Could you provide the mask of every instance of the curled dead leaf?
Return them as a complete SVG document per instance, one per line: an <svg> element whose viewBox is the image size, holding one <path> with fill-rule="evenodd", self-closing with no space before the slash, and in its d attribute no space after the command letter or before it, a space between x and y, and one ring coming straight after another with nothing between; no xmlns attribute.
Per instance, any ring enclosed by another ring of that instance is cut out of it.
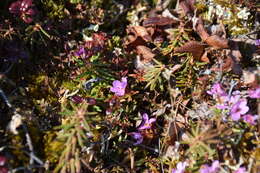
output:
<svg viewBox="0 0 260 173"><path fill-rule="evenodd" d="M147 47L142 45L138 45L136 48L137 54L141 55L142 59L145 63L148 62L149 62L153 59L155 55L150 48Z"/></svg>
<svg viewBox="0 0 260 173"><path fill-rule="evenodd" d="M198 59L198 61L201 57L204 51L204 45L202 43L195 41L190 41L186 43L182 46L174 49L175 52L178 53L182 53L187 52L192 54L194 58Z"/></svg>
<svg viewBox="0 0 260 173"><path fill-rule="evenodd" d="M206 38L205 42L209 45L215 48L229 48L229 43L227 39L224 39L216 35L211 35L213 36L208 36L210 37Z"/></svg>
<svg viewBox="0 0 260 173"><path fill-rule="evenodd" d="M140 26L131 26L133 27L128 27L126 30L128 35L125 40L124 44L127 51L129 51L135 49L135 47L139 45L143 45L147 42L151 42L152 40L151 34L152 36L154 31L153 28L147 28Z"/></svg>
<svg viewBox="0 0 260 173"><path fill-rule="evenodd" d="M200 60L200 61L209 63L210 61L207 55L208 53L206 50L201 57Z"/></svg>
<svg viewBox="0 0 260 173"><path fill-rule="evenodd" d="M203 27L203 22L201 18L197 18L199 19L197 21L193 21L197 23L194 23L194 24L196 32L200 35L201 39L207 43L209 45L215 48L221 48L225 49L226 48L230 48L229 43L230 42L226 39L222 38L217 35L212 35L210 36L207 32L204 26Z"/></svg>
<svg viewBox="0 0 260 173"><path fill-rule="evenodd" d="M199 19L196 21L196 20L192 22L197 22L195 23L192 24L196 27L194 28L195 30L199 35L204 42L209 36L209 35L203 25L203 22L201 18L197 18Z"/></svg>
<svg viewBox="0 0 260 173"><path fill-rule="evenodd" d="M136 36L140 36L141 38L147 42L151 42L152 40L152 39L146 28L142 26L133 26L131 30Z"/></svg>

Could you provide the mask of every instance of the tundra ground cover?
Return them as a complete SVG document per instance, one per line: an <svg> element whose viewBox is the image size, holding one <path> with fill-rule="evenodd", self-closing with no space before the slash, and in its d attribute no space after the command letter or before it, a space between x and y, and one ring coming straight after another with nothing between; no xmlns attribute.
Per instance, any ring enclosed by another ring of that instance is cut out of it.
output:
<svg viewBox="0 0 260 173"><path fill-rule="evenodd" d="M100 172L114 172L211 173L260 173L260 119L260 86L259 82L260 62L260 4L253 0L105 0L37 0L2 0L0 8L0 163L0 173L15 172L59 172L63 173Z"/></svg>

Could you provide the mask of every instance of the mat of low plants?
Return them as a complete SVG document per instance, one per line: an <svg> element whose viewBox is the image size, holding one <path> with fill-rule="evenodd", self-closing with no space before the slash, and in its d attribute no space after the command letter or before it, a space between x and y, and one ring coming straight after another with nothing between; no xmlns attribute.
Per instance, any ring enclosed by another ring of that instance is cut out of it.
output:
<svg viewBox="0 0 260 173"><path fill-rule="evenodd" d="M260 3L255 0L1 0L0 5L0 173L156 173L260 173L260 7Z"/></svg>

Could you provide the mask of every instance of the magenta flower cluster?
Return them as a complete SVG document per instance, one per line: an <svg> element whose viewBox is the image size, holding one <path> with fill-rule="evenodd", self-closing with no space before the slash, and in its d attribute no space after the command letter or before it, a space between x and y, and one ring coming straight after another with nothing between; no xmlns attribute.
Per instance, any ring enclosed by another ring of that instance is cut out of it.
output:
<svg viewBox="0 0 260 173"><path fill-rule="evenodd" d="M248 94L250 98L252 98L259 99L260 97L260 87L259 85L256 89L252 89L248 91Z"/></svg>
<svg viewBox="0 0 260 173"><path fill-rule="evenodd" d="M19 0L14 2L10 5L9 9L10 13L11 13L18 16L26 23L31 23L33 21L33 17L36 13L36 11L33 7L33 1L31 0Z"/></svg>
<svg viewBox="0 0 260 173"><path fill-rule="evenodd" d="M237 121L241 118L242 118L248 123L252 125L254 125L256 120L258 116L254 115L248 114L249 108L247 104L247 99L241 95L240 91L233 91L231 95L228 95L220 83L216 83L212 86L211 90L207 91L208 94L213 96L213 98L217 101L217 105L216 106L218 109L225 110L230 113L231 118L233 121ZM259 98L260 87L259 87L254 90L250 90L249 89L248 94L250 98Z"/></svg>
<svg viewBox="0 0 260 173"><path fill-rule="evenodd" d="M3 156L0 155L0 173L8 173L9 172L7 167L6 166L7 162L7 158Z"/></svg>
<svg viewBox="0 0 260 173"><path fill-rule="evenodd" d="M136 141L134 144L135 145L141 144L143 141L143 136L141 132L143 130L149 129L153 126L151 125L157 120L154 118L150 118L149 120L149 117L147 113L144 113L142 116L142 120L141 124L138 128L138 132L132 132L128 134L133 137Z"/></svg>

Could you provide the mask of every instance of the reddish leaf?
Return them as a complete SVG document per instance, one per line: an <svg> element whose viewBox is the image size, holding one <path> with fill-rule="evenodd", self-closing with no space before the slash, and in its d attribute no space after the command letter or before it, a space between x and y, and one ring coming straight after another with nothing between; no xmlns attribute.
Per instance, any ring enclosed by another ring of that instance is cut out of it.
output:
<svg viewBox="0 0 260 173"><path fill-rule="evenodd" d="M175 23L176 23L178 22L173 19L168 17L152 17L145 19L143 22L143 26L147 27L148 26L157 26L155 25L162 26L167 25Z"/></svg>
<svg viewBox="0 0 260 173"><path fill-rule="evenodd" d="M196 41L190 41L186 43L182 46L178 48L176 48L173 50L177 53L182 53L187 52L192 54L194 58L199 59L200 59L201 55L202 56L204 49L204 45Z"/></svg>

